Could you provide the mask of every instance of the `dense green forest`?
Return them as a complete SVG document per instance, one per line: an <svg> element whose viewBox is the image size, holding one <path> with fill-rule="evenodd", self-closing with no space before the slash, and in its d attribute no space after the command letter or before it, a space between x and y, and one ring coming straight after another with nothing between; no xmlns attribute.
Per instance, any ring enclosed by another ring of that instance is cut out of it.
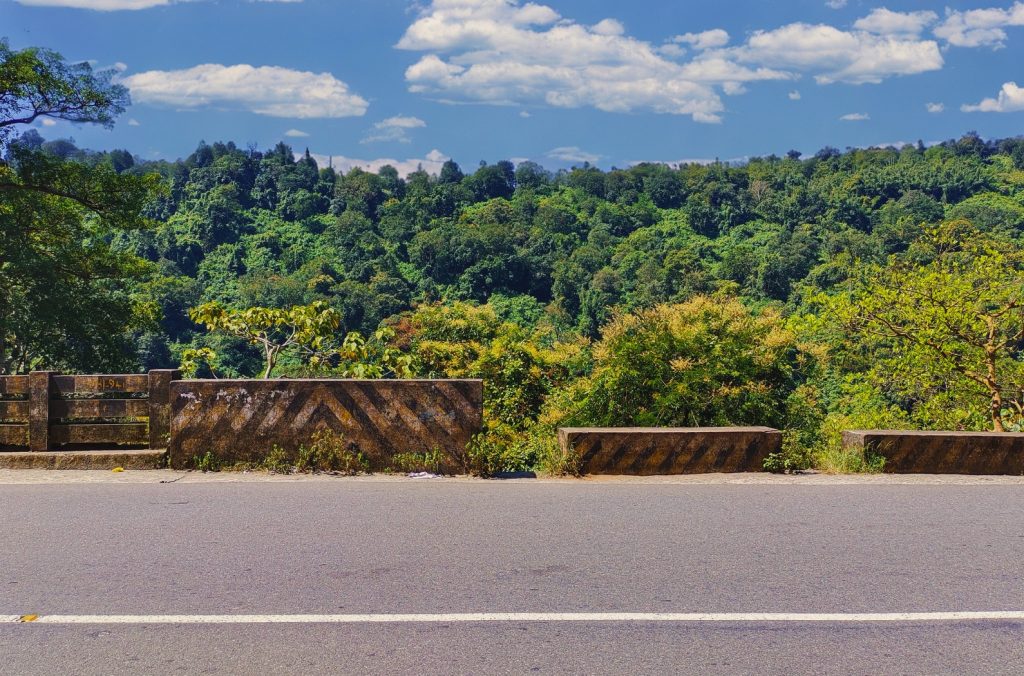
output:
<svg viewBox="0 0 1024 676"><path fill-rule="evenodd" d="M265 150L204 142L179 162L144 162L129 151L90 152L65 139L46 140L32 128L8 139L0 177L0 273L3 279L0 374L43 368L87 372L178 367L203 377L278 375L469 376L486 378L488 432L476 449L486 472L546 464L557 469L550 431L559 424L660 425L768 424L787 429L787 450L777 468L808 465L857 470L871 459L845 457L838 449L837 431L854 427L982 429L1020 429L1024 384L1024 255L1024 139L986 140L973 133L939 145L837 150L754 158L742 164L642 165L606 171L586 165L553 173L532 162L501 161L468 168L449 160L437 176L420 170L404 178L393 168L339 173L284 144ZM269 368L259 345L217 318L239 310L303 308L319 317L317 350L285 349Z"/></svg>

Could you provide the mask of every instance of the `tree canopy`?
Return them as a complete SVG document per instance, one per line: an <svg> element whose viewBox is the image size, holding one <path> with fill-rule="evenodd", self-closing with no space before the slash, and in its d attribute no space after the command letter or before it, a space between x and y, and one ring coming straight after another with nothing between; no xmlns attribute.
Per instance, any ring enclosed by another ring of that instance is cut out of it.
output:
<svg viewBox="0 0 1024 676"><path fill-rule="evenodd" d="M37 49L14 51L0 41L0 151L5 155L0 164L0 373L22 372L37 367L72 370L130 368L136 363L133 334L154 326L160 309L137 294L131 282L143 279L150 265L137 256L111 246L114 233L147 227L143 213L159 188L159 177L119 173L112 163L87 163L67 159L43 144L37 132L28 131L25 144L16 135L20 129L42 116L109 125L128 101L124 88L110 83L110 73L94 73L88 64L68 64L55 52Z"/></svg>

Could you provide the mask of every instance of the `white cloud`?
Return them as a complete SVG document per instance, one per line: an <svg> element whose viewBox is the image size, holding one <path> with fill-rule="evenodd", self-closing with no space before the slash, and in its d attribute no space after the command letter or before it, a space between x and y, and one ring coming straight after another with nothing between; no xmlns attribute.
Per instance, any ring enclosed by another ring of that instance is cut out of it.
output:
<svg viewBox="0 0 1024 676"><path fill-rule="evenodd" d="M522 118L527 119L531 117L532 116L530 112L523 110L524 111L520 111L519 116Z"/></svg>
<svg viewBox="0 0 1024 676"><path fill-rule="evenodd" d="M916 36L922 33L925 28L938 20L938 15L932 11L895 12L883 7L875 9L867 16L858 20L853 24L855 29L883 35L897 34L899 35Z"/></svg>
<svg viewBox="0 0 1024 676"><path fill-rule="evenodd" d="M286 131L284 134L286 137L295 138L305 138L310 136L308 133L298 129L293 128Z"/></svg>
<svg viewBox="0 0 1024 676"><path fill-rule="evenodd" d="M926 104L926 108L927 112L934 114L938 114L944 112L946 106L942 103L930 102Z"/></svg>
<svg viewBox="0 0 1024 676"><path fill-rule="evenodd" d="M573 163L588 163L593 164L599 161L603 156L585 151L576 146L554 148L545 154L546 157L559 161Z"/></svg>
<svg viewBox="0 0 1024 676"><path fill-rule="evenodd" d="M353 168L357 168L376 173L381 167L389 165L397 169L400 176L407 176L421 168L431 174L438 174L449 156L436 149L426 154L423 158L415 158L400 160L391 158L365 159L352 158L342 155L330 155L311 153L320 168L331 166L336 170L345 173Z"/></svg>
<svg viewBox="0 0 1024 676"><path fill-rule="evenodd" d="M405 72L410 91L449 101L478 102L501 105L540 104L565 108L592 107L609 112L647 111L690 116L698 122L719 122L724 106L715 86L759 80L789 78L788 74L764 68L742 66L725 58L698 58L684 65L667 58L662 48L626 35L620 22L608 19L590 27L564 18L548 6L514 0L433 0L407 30L397 45L400 49L428 52ZM721 45L721 35L711 30L702 41Z"/></svg>
<svg viewBox="0 0 1024 676"><path fill-rule="evenodd" d="M45 127L50 127L55 126L59 123L57 121L51 118L47 117L43 117L39 119L41 120L41 125Z"/></svg>
<svg viewBox="0 0 1024 676"><path fill-rule="evenodd" d="M744 43L729 47L730 36L723 29L682 33L659 45L628 36L620 22L610 18L589 27L562 16L548 6L520 0L431 0L421 10L396 47L425 53L405 72L409 90L448 103L473 102L497 105L544 105L566 108L592 107L609 112L645 111L690 116L697 122L719 123L725 110L721 95L740 95L755 81L796 79L806 74L821 85L839 82L854 84L877 83L894 76L917 74L941 69L945 63L937 41L921 38L924 30L939 19L933 11L897 12L882 8L873 11L847 30L824 24L791 23L774 29L754 31ZM694 54L686 61L685 44Z"/></svg>
<svg viewBox="0 0 1024 676"><path fill-rule="evenodd" d="M861 146L857 146L858 148L865 149L877 148L881 149L890 148L899 150L908 145L916 145L905 141L897 141L895 142L884 142Z"/></svg>
<svg viewBox="0 0 1024 676"><path fill-rule="evenodd" d="M188 69L172 71L149 71L122 78L120 82L128 86L135 102L186 108L213 106L245 110L262 115L290 118L335 118L364 115L368 105L367 101L349 90L348 86L329 73L315 73L274 66L203 64Z"/></svg>
<svg viewBox="0 0 1024 676"><path fill-rule="evenodd" d="M788 93L788 98L791 100L801 100L802 96L798 90L793 90Z"/></svg>
<svg viewBox="0 0 1024 676"><path fill-rule="evenodd" d="M829 8L837 10L844 8L847 4L848 0L829 0L825 3Z"/></svg>
<svg viewBox="0 0 1024 676"><path fill-rule="evenodd" d="M678 59L686 55L687 51L686 49L677 44L669 42L659 46L654 50L660 55L674 59Z"/></svg>
<svg viewBox="0 0 1024 676"><path fill-rule="evenodd" d="M615 19L607 18L591 27L591 31L597 35L612 36L619 36L625 34L625 28L623 24Z"/></svg>
<svg viewBox="0 0 1024 676"><path fill-rule="evenodd" d="M416 117L410 116L395 116L376 123L370 136L363 139L361 143L380 142L397 142L410 143L409 130L427 127L426 122Z"/></svg>
<svg viewBox="0 0 1024 676"><path fill-rule="evenodd" d="M965 104L960 109L965 112L998 112L1002 113L1024 111L1024 88L1020 87L1014 82L1007 82L1002 87L997 98L987 98L975 105Z"/></svg>
<svg viewBox="0 0 1024 676"><path fill-rule="evenodd" d="M724 160L717 158L686 158L668 161L662 160L633 160L626 162L627 166L633 167L642 164L650 164L663 165L671 167L676 167L686 165L701 165L705 166L722 163L728 165L739 165L748 162L750 158L749 156L743 156Z"/></svg>
<svg viewBox="0 0 1024 676"><path fill-rule="evenodd" d="M961 47L985 47L1000 48L1004 46L1007 35L1003 28L1010 26L1024 26L1024 2L1017 1L1008 9L993 8L964 11L947 10L946 19L934 31L936 36L945 40L951 45Z"/></svg>
<svg viewBox="0 0 1024 676"><path fill-rule="evenodd" d="M870 115L866 113L850 113L842 116L839 119L843 121L865 121L870 119Z"/></svg>
<svg viewBox="0 0 1024 676"><path fill-rule="evenodd" d="M673 37L673 42L688 44L699 50L704 50L712 48L722 47L728 44L730 38L728 33L724 30L720 29L715 29L697 33L687 33Z"/></svg>
<svg viewBox="0 0 1024 676"><path fill-rule="evenodd" d="M141 124L138 120L134 118L130 118L127 122L128 126L137 127L141 126Z"/></svg>
<svg viewBox="0 0 1024 676"><path fill-rule="evenodd" d="M890 76L915 74L940 69L944 63L937 42L903 35L880 35L861 30L845 31L823 24L792 23L770 31L755 31L742 47L723 51L723 55L731 55L739 60L773 68L786 68L814 74L815 80L820 84L843 82L854 84L878 83Z"/></svg>

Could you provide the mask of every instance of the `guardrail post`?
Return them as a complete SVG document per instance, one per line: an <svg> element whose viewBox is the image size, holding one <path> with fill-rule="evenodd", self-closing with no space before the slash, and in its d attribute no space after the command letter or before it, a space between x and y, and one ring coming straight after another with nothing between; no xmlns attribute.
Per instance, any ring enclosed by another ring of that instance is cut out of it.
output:
<svg viewBox="0 0 1024 676"><path fill-rule="evenodd" d="M170 432L170 385L172 381L180 379L180 370L174 369L170 370L149 370L149 448L154 449L166 448L168 444L168 436Z"/></svg>
<svg viewBox="0 0 1024 676"><path fill-rule="evenodd" d="M43 371L29 373L29 446L31 452L44 452L49 450L50 408L50 403L52 396L52 379L54 372Z"/></svg>

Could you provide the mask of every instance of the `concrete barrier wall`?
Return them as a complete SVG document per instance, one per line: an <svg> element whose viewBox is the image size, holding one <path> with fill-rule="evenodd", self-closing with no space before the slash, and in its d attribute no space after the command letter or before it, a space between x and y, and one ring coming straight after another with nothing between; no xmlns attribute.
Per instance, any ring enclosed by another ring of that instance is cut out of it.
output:
<svg viewBox="0 0 1024 676"><path fill-rule="evenodd" d="M1009 433L903 431L857 431L843 432L844 447L881 455L885 458L884 471L893 473L1024 475L1024 434Z"/></svg>
<svg viewBox="0 0 1024 676"><path fill-rule="evenodd" d="M582 471L586 474L632 475L663 475L709 473L762 472L765 458L781 449L782 435L778 430L764 427L746 428L561 428L558 433L563 452L573 451L580 456Z"/></svg>
<svg viewBox="0 0 1024 676"><path fill-rule="evenodd" d="M171 386L171 440L169 448L171 467L188 468L193 458L211 452L223 461L259 462L277 445L291 452L310 441L315 432L326 429L342 434L347 442L371 461L371 465L383 467L395 454L441 452L447 471L459 471L468 441L482 429L482 382L478 380L208 380L200 381L175 381Z"/></svg>

